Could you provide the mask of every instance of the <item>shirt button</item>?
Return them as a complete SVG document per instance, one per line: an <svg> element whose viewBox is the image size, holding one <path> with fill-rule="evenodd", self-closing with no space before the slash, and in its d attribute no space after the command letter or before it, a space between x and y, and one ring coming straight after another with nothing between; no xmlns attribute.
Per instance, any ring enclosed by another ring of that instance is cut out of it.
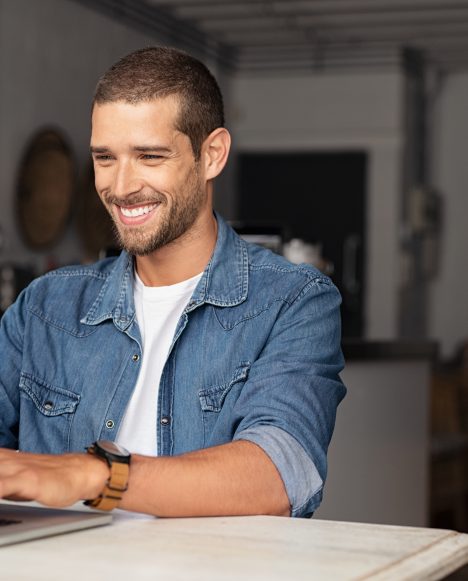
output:
<svg viewBox="0 0 468 581"><path fill-rule="evenodd" d="M168 417L162 417L161 420L161 424L165 426L170 424L170 418Z"/></svg>
<svg viewBox="0 0 468 581"><path fill-rule="evenodd" d="M110 419L106 421L106 427L109 429L113 429L115 425L114 421Z"/></svg>
<svg viewBox="0 0 468 581"><path fill-rule="evenodd" d="M135 362L139 361L140 356L138 354L134 354L132 357L132 360Z"/></svg>
<svg viewBox="0 0 468 581"><path fill-rule="evenodd" d="M53 409L53 403L50 401L46 401L44 404L44 409L49 411Z"/></svg>

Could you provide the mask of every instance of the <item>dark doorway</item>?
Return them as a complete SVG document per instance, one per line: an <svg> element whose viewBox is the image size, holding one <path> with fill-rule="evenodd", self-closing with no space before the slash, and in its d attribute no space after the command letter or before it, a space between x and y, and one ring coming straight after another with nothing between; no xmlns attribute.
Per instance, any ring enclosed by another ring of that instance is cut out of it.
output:
<svg viewBox="0 0 468 581"><path fill-rule="evenodd" d="M283 226L287 239L298 238L310 243L321 243L323 256L334 265L332 277L342 294L343 337L362 337L364 330L364 312L363 307L364 291L365 223L366 171L367 159L366 152L314 153L294 153L253 153L239 155L239 188L240 196L239 219L246 223L277 223Z"/></svg>

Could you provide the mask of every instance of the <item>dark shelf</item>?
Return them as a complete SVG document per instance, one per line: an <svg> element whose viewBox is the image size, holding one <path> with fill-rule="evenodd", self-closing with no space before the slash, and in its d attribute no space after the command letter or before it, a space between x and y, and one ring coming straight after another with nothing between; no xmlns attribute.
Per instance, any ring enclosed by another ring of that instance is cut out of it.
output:
<svg viewBox="0 0 468 581"><path fill-rule="evenodd" d="M369 341L353 339L344 339L342 343L343 352L346 360L358 360L369 359L373 360L414 359L429 359L435 363L438 353L438 345L436 341L409 341L405 340L385 341Z"/></svg>

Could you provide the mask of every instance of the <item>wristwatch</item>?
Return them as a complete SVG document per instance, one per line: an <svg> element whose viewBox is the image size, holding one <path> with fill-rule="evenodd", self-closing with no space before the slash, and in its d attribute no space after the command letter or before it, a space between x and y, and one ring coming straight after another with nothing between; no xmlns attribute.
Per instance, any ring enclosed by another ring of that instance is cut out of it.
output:
<svg viewBox="0 0 468 581"><path fill-rule="evenodd" d="M101 440L95 442L87 448L87 452L106 462L110 469L110 476L105 485L103 490L97 498L85 501L84 504L91 507L106 511L110 511L117 507L122 498L123 494L128 489L129 469L131 455L126 449L113 442L105 440Z"/></svg>

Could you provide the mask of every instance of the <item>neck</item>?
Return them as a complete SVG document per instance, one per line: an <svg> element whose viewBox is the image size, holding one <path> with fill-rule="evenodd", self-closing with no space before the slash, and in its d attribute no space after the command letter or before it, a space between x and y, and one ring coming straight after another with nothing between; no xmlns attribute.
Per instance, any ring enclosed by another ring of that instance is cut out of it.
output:
<svg viewBox="0 0 468 581"><path fill-rule="evenodd" d="M194 225L182 236L147 256L136 256L136 263L137 273L145 286L166 286L178 283L193 277L202 272L208 263L213 253L217 237L217 222L211 210L198 217Z"/></svg>

